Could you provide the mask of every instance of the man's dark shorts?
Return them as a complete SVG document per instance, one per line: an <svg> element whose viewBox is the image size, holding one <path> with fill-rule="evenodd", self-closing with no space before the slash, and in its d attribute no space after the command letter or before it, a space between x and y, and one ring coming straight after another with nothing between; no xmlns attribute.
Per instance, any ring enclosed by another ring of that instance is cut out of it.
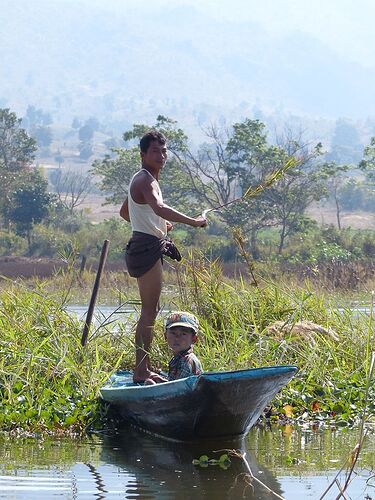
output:
<svg viewBox="0 0 375 500"><path fill-rule="evenodd" d="M162 258L162 244L163 240L152 235L140 232L133 232L132 236L127 245L125 251L125 259L129 275L136 278L140 277L152 268L157 261Z"/></svg>
<svg viewBox="0 0 375 500"><path fill-rule="evenodd" d="M181 256L178 250L170 240L166 239L160 239L153 235L134 231L131 238L128 243L125 250L125 259L129 275L132 277L139 278L152 268L160 258L163 263L163 255L167 255L173 259L180 261L181 260Z"/></svg>

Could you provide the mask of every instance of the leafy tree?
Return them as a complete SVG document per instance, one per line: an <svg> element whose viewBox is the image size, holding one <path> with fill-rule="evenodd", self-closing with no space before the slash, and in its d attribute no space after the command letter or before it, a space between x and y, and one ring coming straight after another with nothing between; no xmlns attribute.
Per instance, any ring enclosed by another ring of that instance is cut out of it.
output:
<svg viewBox="0 0 375 500"><path fill-rule="evenodd" d="M279 229L279 237L278 254L282 253L287 238L296 233L304 230L309 223L305 214L307 207L314 201L320 200L326 194L326 188L324 180L321 175L321 170L317 164L307 158L303 159L300 158L300 165L296 168L288 172L278 181L276 185L269 188L265 193L265 197L274 209L274 220L275 224Z"/></svg>
<svg viewBox="0 0 375 500"><path fill-rule="evenodd" d="M351 178L342 186L341 191L341 203L343 208L350 211L357 210L362 210L371 212L375 212L375 190L373 190L368 186L366 182L357 179Z"/></svg>
<svg viewBox="0 0 375 500"><path fill-rule="evenodd" d="M50 128L48 127L40 126L36 126L38 127L33 127L31 130L31 135L36 139L38 146L43 147L47 147L51 145L52 141L52 132Z"/></svg>
<svg viewBox="0 0 375 500"><path fill-rule="evenodd" d="M37 127L47 127L52 124L53 121L50 113L45 113L42 109L38 109L33 106L28 106L25 117L23 119L23 124L28 128L30 132Z"/></svg>
<svg viewBox="0 0 375 500"><path fill-rule="evenodd" d="M367 181L369 185L373 189L375 189L375 137L372 137L369 145L365 147L364 152L363 159L359 162L359 167L365 175Z"/></svg>
<svg viewBox="0 0 375 500"><path fill-rule="evenodd" d="M89 142L84 142L82 141L79 145L79 151L80 159L82 160L86 160L90 158L93 154L93 147L91 143Z"/></svg>
<svg viewBox="0 0 375 500"><path fill-rule="evenodd" d="M109 203L122 203L126 197L128 186L132 177L140 167L140 157L138 148L112 148L112 152L116 155L113 159L107 154L103 160L97 160L93 163L91 172L99 178L99 188L107 195L105 200Z"/></svg>
<svg viewBox="0 0 375 500"><path fill-rule="evenodd" d="M323 196L324 192L324 186L320 179L318 165L312 160L320 154L320 144L311 150L302 140L302 134L298 135L287 129L276 145L272 145L268 143L264 125L258 120L247 120L233 125L233 132L226 149L230 152L231 169L238 177L242 192L249 186L263 184L276 171L282 171L289 161L294 158L295 167L288 170L280 177L276 183L272 183L255 198L245 199L241 204L247 207L241 224L250 234L251 250L254 258L259 256L257 248L257 235L260 230L270 226L276 226L279 231L279 238L278 253L281 254L287 237L302 229L306 224L305 210L311 202ZM238 211L240 207L233 209Z"/></svg>
<svg viewBox="0 0 375 500"><path fill-rule="evenodd" d="M10 204L11 193L17 188L22 178L28 171L36 150L36 141L28 135L25 129L21 128L21 119L16 118L18 117L8 109L0 109L0 213L8 227L9 221L6 212Z"/></svg>
<svg viewBox="0 0 375 500"><path fill-rule="evenodd" d="M11 203L8 212L9 219L15 224L17 234L27 236L29 251L31 247L31 232L34 224L43 220L48 214L48 209L50 204L51 198L47 191L48 183L39 170L32 170L23 178L22 182L12 194Z"/></svg>
<svg viewBox="0 0 375 500"><path fill-rule="evenodd" d="M88 142L89 141L93 138L94 133L94 129L90 124L86 124L79 128L79 129L78 133L80 141L84 142Z"/></svg>
<svg viewBox="0 0 375 500"><path fill-rule="evenodd" d="M332 198L336 209L336 216L337 224L339 231L341 228L341 216L342 206L344 198L344 193L343 189L348 179L346 175L350 167L349 165L338 165L334 162L329 162L324 165L323 170L324 174L327 178L328 196Z"/></svg>
<svg viewBox="0 0 375 500"><path fill-rule="evenodd" d="M317 149L311 153L299 154L298 163L300 167L305 163L305 169L300 169L284 183L283 189L273 190L271 197L268 189L255 198L242 200L232 204L232 200L238 200L249 187L260 184L270 174L284 165L290 155L286 149L268 144L264 124L256 120L245 120L240 123L235 123L231 129L211 125L205 129L207 140L195 152L190 148L186 134L169 118L159 116L154 127L166 135L169 149L176 161L169 160L162 177L163 192L167 201L173 200L175 194L177 206L182 202L184 193L184 203L195 204L194 211L202 211L202 206L209 209L225 205L229 206L217 214L231 230L235 226L240 226L249 233L253 257L258 257L257 244L257 235L261 229L274 225L282 225L280 252L287 236L298 227L297 220L301 219L307 204L318 196L317 183L307 192L312 181L318 178L312 174L313 167L307 167L307 162L319 153ZM116 149L117 156L114 160L107 156L104 161L94 163L93 172L101 177L101 188L110 193L109 201L120 202L126 197L128 185L139 164L138 148L131 147L127 149ZM150 127L137 123L132 129L124 134L124 140L130 142L140 138ZM275 202L276 198L283 201L283 208L278 210ZM301 146L295 145L293 154L300 153ZM301 197L301 188L306 190L306 196Z"/></svg>
<svg viewBox="0 0 375 500"><path fill-rule="evenodd" d="M363 147L360 141L360 139L357 128L346 120L340 119L336 121L334 133L332 139L330 152L326 154L326 159L329 161L334 161L340 164L350 164L357 163L360 159L363 151Z"/></svg>

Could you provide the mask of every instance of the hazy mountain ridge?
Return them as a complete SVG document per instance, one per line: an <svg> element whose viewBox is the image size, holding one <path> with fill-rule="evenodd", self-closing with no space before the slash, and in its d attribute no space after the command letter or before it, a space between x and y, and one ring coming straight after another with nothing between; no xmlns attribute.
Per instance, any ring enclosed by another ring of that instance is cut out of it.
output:
<svg viewBox="0 0 375 500"><path fill-rule="evenodd" d="M119 120L122 115L127 115L130 123L141 118L143 101L157 100L167 115L173 113L173 106L185 105L199 110L201 103L222 107L223 111L244 102L288 109L295 112L335 117L340 116L363 116L375 114L375 102L372 97L375 80L375 71L341 60L319 41L301 32L282 38L271 38L261 26L253 23L227 23L206 17L192 7L158 8L157 3L150 7L139 4L114 13L94 5L90 9L84 4L18 0L15 4L2 0L1 20L3 27L0 37L1 78L0 83L0 105L20 110L31 104L50 110L59 119L70 120L72 116L82 114L101 116L105 119Z"/></svg>

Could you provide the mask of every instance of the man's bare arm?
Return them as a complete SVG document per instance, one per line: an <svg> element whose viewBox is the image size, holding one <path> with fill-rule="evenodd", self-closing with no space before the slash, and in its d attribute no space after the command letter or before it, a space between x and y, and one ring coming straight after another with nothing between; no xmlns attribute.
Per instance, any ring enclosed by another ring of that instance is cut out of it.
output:
<svg viewBox="0 0 375 500"><path fill-rule="evenodd" d="M170 207L163 202L159 194L157 189L153 186L153 182L143 187L143 195L146 202L153 210L157 215L168 221L173 222L177 222L186 224L195 227L204 227L208 224L206 218L202 217L193 218L186 215Z"/></svg>
<svg viewBox="0 0 375 500"><path fill-rule="evenodd" d="M120 216L127 221L130 222L129 212L128 205L128 198L126 198L120 209Z"/></svg>

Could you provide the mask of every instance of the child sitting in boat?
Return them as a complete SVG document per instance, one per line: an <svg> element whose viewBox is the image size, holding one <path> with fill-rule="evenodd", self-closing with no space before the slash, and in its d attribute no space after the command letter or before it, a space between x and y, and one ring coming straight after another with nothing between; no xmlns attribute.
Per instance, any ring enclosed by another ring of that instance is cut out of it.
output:
<svg viewBox="0 0 375 500"><path fill-rule="evenodd" d="M168 378L164 381L170 381L175 380L193 375L200 375L202 371L201 363L193 351L193 344L197 341L199 329L199 322L195 315L188 312L182 312L178 311L170 314L167 318L165 324L165 338L174 355L169 363ZM152 385L158 383L151 378L145 380L145 385Z"/></svg>

